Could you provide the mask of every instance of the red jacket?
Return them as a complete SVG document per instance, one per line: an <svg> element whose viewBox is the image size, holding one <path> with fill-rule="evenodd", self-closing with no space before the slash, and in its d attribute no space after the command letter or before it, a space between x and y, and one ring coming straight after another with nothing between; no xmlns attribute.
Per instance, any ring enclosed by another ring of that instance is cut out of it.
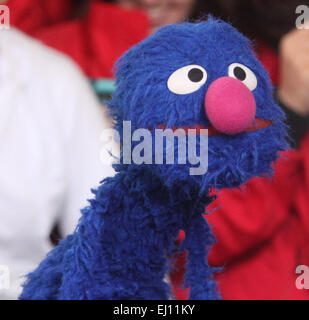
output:
<svg viewBox="0 0 309 320"><path fill-rule="evenodd" d="M72 7L74 0L42 0L38 1L28 0L10 0L6 3L10 9L10 23L14 26L26 33L32 34L38 30L47 27L66 21L70 18Z"/></svg>
<svg viewBox="0 0 309 320"><path fill-rule="evenodd" d="M216 201L206 209L210 210L217 207L207 218L218 241L214 246L209 257L209 261L212 266L224 266L224 271L216 276L223 299L309 299L309 290L298 290L295 285L296 277L295 270L298 265L309 265L309 203L308 199L309 189L309 135L303 142L299 152L292 152L288 153L289 160L281 158L276 165L275 175L272 180L258 178L252 179L244 190L222 191ZM178 289L182 282L184 259L183 255L178 262L179 271L172 274L175 295L180 299L186 298L187 291Z"/></svg>
<svg viewBox="0 0 309 320"><path fill-rule="evenodd" d="M138 10L133 10L123 9L117 6L94 0L90 1L89 10L84 18L74 19L70 19L72 7L72 0L41 0L34 4L32 0L10 0L8 4L11 12L11 24L42 41L49 46L54 48L72 57L80 66L84 71L87 76L93 79L106 78L113 78L112 68L117 59L129 48L143 39L148 35L149 27L149 23L148 19L144 13Z"/></svg>

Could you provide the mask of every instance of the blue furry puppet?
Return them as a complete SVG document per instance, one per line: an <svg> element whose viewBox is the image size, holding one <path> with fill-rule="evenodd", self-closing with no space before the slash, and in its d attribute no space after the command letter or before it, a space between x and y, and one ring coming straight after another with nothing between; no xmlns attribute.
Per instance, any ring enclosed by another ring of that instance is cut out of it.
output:
<svg viewBox="0 0 309 320"><path fill-rule="evenodd" d="M119 164L115 165L117 173L114 177L105 179L94 193L95 197L83 211L77 229L46 256L35 271L29 274L20 299L171 299L171 291L166 277L172 264L168 257L173 256L177 237L180 230L184 230L186 236L181 249L188 251L187 259L185 285L190 288L190 299L220 299L213 276L214 270L207 264L207 255L214 241L210 228L203 217L206 207L213 199L208 193L211 188L220 189L238 187L252 177L271 174L271 163L278 158L278 151L286 149L284 116L281 110L274 102L272 89L267 73L250 49L250 42L229 24L210 17L206 22L172 25L166 26L127 52L118 62L116 90L109 106L116 121L115 127L121 137L122 152ZM185 137L185 147L200 146L200 155L187 151L183 159L179 154L180 144L169 144L175 130L175 138ZM161 137L164 128L164 142L161 154L155 147L155 138ZM175 155L175 164L167 164L165 151L172 150ZM143 138L134 131L141 128L149 129ZM132 139L121 132L129 127L133 135ZM208 151L201 146L208 140ZM206 128L210 136L205 140ZM203 161L208 155L208 165ZM134 154L140 161L134 162Z"/></svg>

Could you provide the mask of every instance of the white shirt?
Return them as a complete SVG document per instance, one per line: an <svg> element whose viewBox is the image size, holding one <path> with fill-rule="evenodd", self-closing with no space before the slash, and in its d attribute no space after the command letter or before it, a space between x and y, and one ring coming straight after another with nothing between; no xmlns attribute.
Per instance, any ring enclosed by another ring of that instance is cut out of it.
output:
<svg viewBox="0 0 309 320"><path fill-rule="evenodd" d="M17 30L0 31L0 299L16 299L21 290L20 285L24 280L22 276L33 270L52 247L49 236L53 226L58 220L62 233L67 234L73 231L80 215L80 209L87 204L86 199L91 197L90 189L97 186L102 178L114 174L110 165L103 165L99 157L103 147L100 137L102 130L110 125L102 107L81 72L70 59L32 39ZM9 290L3 286L6 267L9 271Z"/></svg>

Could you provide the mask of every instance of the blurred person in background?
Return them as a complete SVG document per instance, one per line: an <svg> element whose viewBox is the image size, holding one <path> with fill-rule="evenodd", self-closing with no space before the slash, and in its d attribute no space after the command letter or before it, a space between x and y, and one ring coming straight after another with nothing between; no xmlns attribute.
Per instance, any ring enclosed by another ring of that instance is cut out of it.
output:
<svg viewBox="0 0 309 320"><path fill-rule="evenodd" d="M189 18L194 14L197 7L199 1L193 0L111 0L106 2L112 2L126 8L137 9L143 10L147 15L150 22L150 26L149 33L153 33L159 28L165 25L183 22Z"/></svg>
<svg viewBox="0 0 309 320"><path fill-rule="evenodd" d="M70 59L32 39L19 31L12 29L0 31L0 96L1 100L0 117L0 265L9 268L10 289L0 288L0 299L16 299L20 292L22 276L34 269L52 247L50 235L54 225L58 224L60 234L64 236L72 232L78 222L80 211L87 203L86 199L91 197L90 189L97 186L104 177L112 175L113 171L106 158L104 162L100 137L102 130L110 126L109 118L104 115L104 110L82 73Z"/></svg>
<svg viewBox="0 0 309 320"><path fill-rule="evenodd" d="M37 2L30 0L9 0L7 4L11 12L11 24L30 35L40 40L49 46L58 50L74 59L91 81L100 98L108 98L114 88L112 67L119 56L132 46L146 37L149 31L149 21L144 11L125 8L99 0L41 0Z"/></svg>
<svg viewBox="0 0 309 320"><path fill-rule="evenodd" d="M129 48L165 24L178 23L194 15L198 1L194 0L109 0L42 0L38 3L31 0L9 0L7 4L11 10L11 23L18 28L48 45L72 57L80 66L92 82L97 93L103 98L108 98L114 89L112 68L117 59Z"/></svg>

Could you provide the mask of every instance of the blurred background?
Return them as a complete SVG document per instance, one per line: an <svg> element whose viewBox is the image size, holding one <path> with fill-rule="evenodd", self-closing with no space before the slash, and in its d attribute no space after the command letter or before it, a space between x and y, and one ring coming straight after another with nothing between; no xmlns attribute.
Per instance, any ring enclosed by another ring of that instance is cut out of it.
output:
<svg viewBox="0 0 309 320"><path fill-rule="evenodd" d="M114 174L102 141L101 132L112 125L103 102L110 98L115 88L112 69L115 62L125 51L164 25L207 18L209 13L231 23L252 40L254 50L269 73L275 89L275 98L286 113L291 137L291 149L275 166L274 179L252 179L243 192L224 190L208 210L218 208L208 218L218 240L211 253L210 263L215 266L225 266L224 271L216 276L223 299L309 299L309 291L297 289L295 283L298 276L294 271L298 265L309 265L309 135L309 2L292 0L176 0L120 0L110 1L88 0L9 0L0 2L9 8L10 30L0 30L0 240L0 266L7 266L9 271L9 287L1 287L1 269L0 274L0 299L16 299L21 290L22 276L34 269L47 252L62 238L74 230L82 208L91 196L90 189L96 187L103 178ZM189 291L182 289L185 255L180 253L170 277L177 299L185 299Z"/></svg>

